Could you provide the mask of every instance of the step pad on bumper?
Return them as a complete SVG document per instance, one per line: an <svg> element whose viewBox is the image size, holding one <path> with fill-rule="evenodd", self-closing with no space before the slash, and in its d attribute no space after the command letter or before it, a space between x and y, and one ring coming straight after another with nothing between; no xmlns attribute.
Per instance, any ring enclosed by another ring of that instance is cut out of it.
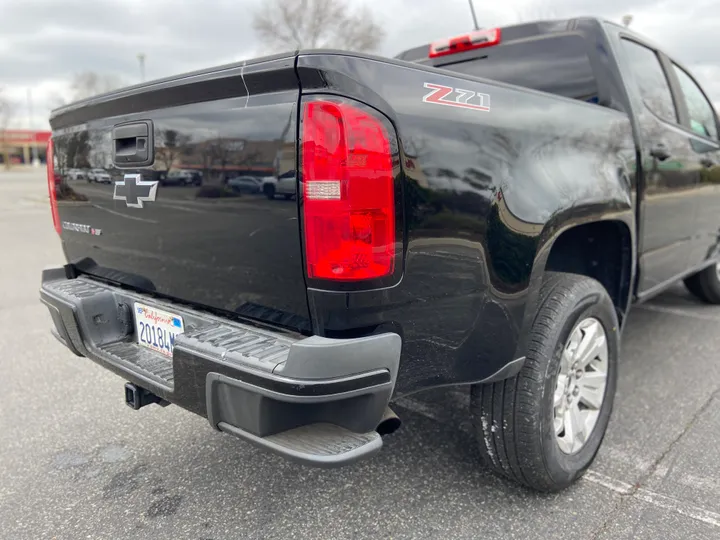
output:
<svg viewBox="0 0 720 540"><path fill-rule="evenodd" d="M153 351L142 348L133 342L118 342L98 347L105 355L119 364L127 363L132 365L134 369L139 370L147 377L164 386L172 387L174 377L172 360Z"/></svg>
<svg viewBox="0 0 720 540"><path fill-rule="evenodd" d="M77 279L62 279L44 282L41 291L41 299L49 306L60 339L77 354L84 356L96 356L122 369L129 369L151 382L161 385L166 390L171 391L174 383L174 360L139 345L134 335L133 302L147 303L183 317L185 333L177 336L174 350L191 356L196 355L237 368L251 368L268 374L287 361L291 345L298 340L291 335L274 333L251 326L202 313L163 299L156 299L81 277Z"/></svg>
<svg viewBox="0 0 720 540"><path fill-rule="evenodd" d="M177 338L176 348L181 348L193 353L203 353L232 364L254 367L271 373L281 363L286 361L293 341L289 339L279 339L275 336L266 335L250 329L224 323L218 323L187 331Z"/></svg>
<svg viewBox="0 0 720 540"><path fill-rule="evenodd" d="M265 437L260 437L239 429L227 423L221 422L217 425L220 430L233 434L255 444L301 463L323 467L333 467L347 464L368 456L380 450L383 444L381 436L375 431L364 433L355 433L337 425L321 423L303 426Z"/></svg>

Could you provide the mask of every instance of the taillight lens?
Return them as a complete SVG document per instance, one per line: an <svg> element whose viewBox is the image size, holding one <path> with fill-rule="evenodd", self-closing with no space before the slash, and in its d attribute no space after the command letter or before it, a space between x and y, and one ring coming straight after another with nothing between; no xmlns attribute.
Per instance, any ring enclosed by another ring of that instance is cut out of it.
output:
<svg viewBox="0 0 720 540"><path fill-rule="evenodd" d="M381 278L392 274L395 267L395 216L394 183L390 136L383 121L367 108L354 105L344 101L324 99L303 102L301 137L301 159L303 190L303 225L308 278L344 281L355 281Z"/></svg>
<svg viewBox="0 0 720 540"><path fill-rule="evenodd" d="M54 147L52 137L48 142L46 153L47 173L47 177L50 203L54 228L59 235L61 232L61 228L57 204L56 187L57 189L54 166Z"/></svg>

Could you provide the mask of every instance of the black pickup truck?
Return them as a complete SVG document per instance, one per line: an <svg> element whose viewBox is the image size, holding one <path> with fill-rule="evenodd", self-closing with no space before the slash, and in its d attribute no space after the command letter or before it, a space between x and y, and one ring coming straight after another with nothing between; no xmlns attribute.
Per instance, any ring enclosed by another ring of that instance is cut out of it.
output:
<svg viewBox="0 0 720 540"><path fill-rule="evenodd" d="M350 463L380 450L383 434L399 426L389 402L413 392L446 385L471 385L471 414L483 458L493 470L533 488L550 492L568 486L591 465L608 425L616 386L620 337L631 303L645 300L681 279L704 302L720 303L720 149L717 113L688 70L648 41L622 27L590 17L483 30L413 49L391 59L334 51L302 51L263 58L134 86L53 111L48 180L53 219L67 259L65 267L44 270L40 295L50 311L56 337L76 355L87 357L124 378L126 403L136 409L150 403L173 403L207 418L212 427L304 463L327 466ZM285 197L270 197L262 190L238 196L223 183L228 176L254 177L260 185L290 185ZM198 171L203 186L159 185L158 177L174 170ZM80 168L105 168L113 180L107 185L73 181L68 172Z"/></svg>

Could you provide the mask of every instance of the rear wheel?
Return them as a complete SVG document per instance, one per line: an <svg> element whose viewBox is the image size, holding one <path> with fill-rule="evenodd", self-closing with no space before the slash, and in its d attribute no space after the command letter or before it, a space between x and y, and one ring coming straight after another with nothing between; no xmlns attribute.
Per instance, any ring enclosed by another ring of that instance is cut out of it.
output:
<svg viewBox="0 0 720 540"><path fill-rule="evenodd" d="M720 304L720 263L717 263L685 279L684 282L689 291L704 302L711 304Z"/></svg>
<svg viewBox="0 0 720 540"><path fill-rule="evenodd" d="M583 474L593 461L605 434L612 408L616 384L619 343L619 326L614 306L603 286L591 278L572 274L549 273L543 286L540 305L531 330L525 364L517 376L500 382L474 386L472 390L471 409L483 459L495 472L539 491L558 491L570 485Z"/></svg>

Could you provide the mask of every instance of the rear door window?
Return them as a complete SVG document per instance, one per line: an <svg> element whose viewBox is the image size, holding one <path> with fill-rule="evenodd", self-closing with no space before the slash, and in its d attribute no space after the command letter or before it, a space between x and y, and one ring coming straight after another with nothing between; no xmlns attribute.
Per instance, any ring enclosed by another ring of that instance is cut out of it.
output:
<svg viewBox="0 0 720 540"><path fill-rule="evenodd" d="M657 54L651 49L633 41L623 39L624 52L636 83L646 107L659 117L670 122L677 123L678 119L668 81Z"/></svg>
<svg viewBox="0 0 720 540"><path fill-rule="evenodd" d="M696 82L692 79L690 75L677 65L673 64L673 69L679 81L683 95L683 98L688 110L690 122L690 127L695 133L718 141L718 135L715 111Z"/></svg>

